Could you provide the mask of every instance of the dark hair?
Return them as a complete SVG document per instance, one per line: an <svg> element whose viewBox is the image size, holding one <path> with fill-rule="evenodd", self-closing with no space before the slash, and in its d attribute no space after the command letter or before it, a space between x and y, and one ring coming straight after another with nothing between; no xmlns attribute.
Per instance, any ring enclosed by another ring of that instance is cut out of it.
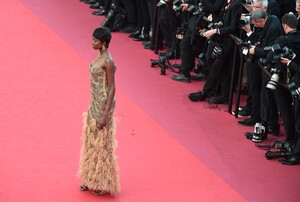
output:
<svg viewBox="0 0 300 202"><path fill-rule="evenodd" d="M289 27L293 29L297 29L298 24L297 17L293 14L286 14L281 18L282 24L286 24Z"/></svg>
<svg viewBox="0 0 300 202"><path fill-rule="evenodd" d="M109 29L105 27L99 27L101 28L96 28L93 33L93 37L94 37L99 40L103 43L106 42L106 48L108 48L112 37L111 33Z"/></svg>

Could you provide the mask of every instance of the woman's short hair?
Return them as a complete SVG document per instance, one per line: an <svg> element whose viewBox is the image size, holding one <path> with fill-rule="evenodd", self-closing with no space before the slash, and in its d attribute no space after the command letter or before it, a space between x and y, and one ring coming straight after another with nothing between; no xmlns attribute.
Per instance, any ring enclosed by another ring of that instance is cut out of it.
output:
<svg viewBox="0 0 300 202"><path fill-rule="evenodd" d="M103 43L106 42L106 48L108 48L112 37L111 32L108 28L104 27L99 27L101 28L96 28L93 33L93 37L94 37L99 40Z"/></svg>

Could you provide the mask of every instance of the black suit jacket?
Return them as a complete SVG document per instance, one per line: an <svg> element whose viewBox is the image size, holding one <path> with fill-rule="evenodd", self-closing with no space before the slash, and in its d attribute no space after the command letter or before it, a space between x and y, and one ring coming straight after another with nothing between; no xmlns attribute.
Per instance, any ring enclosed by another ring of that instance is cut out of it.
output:
<svg viewBox="0 0 300 202"><path fill-rule="evenodd" d="M276 40L279 36L283 35L283 31L281 23L277 17L272 15L269 15L266 22L265 26L263 27L260 35L258 41L258 46L256 46L254 55L259 58L264 58L267 56L268 52L263 49L267 46L272 46Z"/></svg>

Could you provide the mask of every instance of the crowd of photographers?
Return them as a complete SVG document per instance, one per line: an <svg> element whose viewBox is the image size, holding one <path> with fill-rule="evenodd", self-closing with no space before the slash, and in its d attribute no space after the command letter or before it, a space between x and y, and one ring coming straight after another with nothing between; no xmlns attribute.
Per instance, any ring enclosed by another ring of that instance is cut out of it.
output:
<svg viewBox="0 0 300 202"><path fill-rule="evenodd" d="M150 49L156 52L165 46L169 49L164 53L159 53L158 60L151 60L151 66L160 65L161 73L165 74L166 67L179 74L171 77L175 81L189 83L193 81L205 81L204 86L200 91L191 93L187 97L192 101L207 101L211 104L227 104L229 100L230 88L233 79L232 75L234 64L241 61L232 61L235 50L239 56L236 60L241 60L245 71L248 94L246 105L239 108L238 115L249 117L238 122L241 126L254 126L254 132L246 132L246 137L257 143L266 140L268 133L279 137L280 131L280 120L282 120L285 136L284 140L275 142L271 150L266 153L267 159L281 158L280 163L288 165L300 164L300 36L298 18L300 14L300 0L165 0L81 0L97 11L93 11L93 15L105 15L105 19L101 24L115 31L129 33L129 37L136 41L141 41L146 49ZM170 60L181 58L181 64L171 65Z"/></svg>

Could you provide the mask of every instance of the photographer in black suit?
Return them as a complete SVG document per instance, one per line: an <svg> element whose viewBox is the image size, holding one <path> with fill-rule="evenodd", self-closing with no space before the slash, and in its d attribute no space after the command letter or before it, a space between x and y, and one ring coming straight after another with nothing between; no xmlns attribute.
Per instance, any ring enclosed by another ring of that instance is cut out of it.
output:
<svg viewBox="0 0 300 202"><path fill-rule="evenodd" d="M221 22L219 28L215 29L209 30L203 33L203 36L210 40L209 42L206 54L206 59L209 70L208 77L202 90L198 92L189 94L188 96L191 101L202 101L206 99L211 93L217 93L219 87L220 87L221 95L217 97L211 97L209 100L210 103L219 104L228 102L230 81L231 64L231 57L233 53L234 46L234 42L230 35L230 34L237 35L239 32L238 26L238 22L241 16L242 5L240 0L230 0L223 8L220 15L218 17Z"/></svg>
<svg viewBox="0 0 300 202"><path fill-rule="evenodd" d="M300 142L299 138L300 126L300 118L299 97L297 93L293 98L289 89L279 85L276 89L275 94L278 106L282 114L283 122L286 134L286 138L284 142L288 142L288 145L294 146L293 155L290 159L280 161L284 164L291 165L295 164L300 163ZM281 44L281 47L287 47L291 49L296 56L293 59L283 58L282 57L281 62L286 65L282 67L281 71L283 75L286 75L287 80L284 80L282 75L280 81L284 83L289 83L294 82L298 88L300 81L300 33L297 29L298 24L296 16L292 14L285 14L282 18L282 25L286 35L277 39L275 43ZM296 131L298 134L296 137ZM291 90L294 91L295 89Z"/></svg>
<svg viewBox="0 0 300 202"><path fill-rule="evenodd" d="M276 16L268 15L266 11L261 11L257 10L252 12L251 17L251 23L256 27L262 28L261 35L260 33L257 45L253 46L249 49L249 54L258 58L266 58L268 52L263 49L268 46L272 46L277 38L283 34L282 26L279 20ZM265 128L265 131L269 131L269 126L274 128L279 127L278 120L278 114L277 105L275 100L274 93L267 89L266 86L270 79L268 75L261 71L261 79L262 77L261 84L262 84L260 94L260 115L262 124ZM259 142L266 138L266 132L260 136L262 137L257 137L257 139L251 139L254 141ZM250 133L246 133L246 137L247 135Z"/></svg>
<svg viewBox="0 0 300 202"><path fill-rule="evenodd" d="M204 49L205 47L206 39L199 34L196 30L196 22L199 16L191 14L188 25L188 29L184 37L181 41L180 46L180 52L182 63L182 65L180 69L180 74L176 76L171 76L172 79L177 81L189 83L190 81L190 72L193 68L195 65L195 54L193 54L192 50L194 45L199 41L201 42L197 43L201 46L200 48ZM204 9L205 9L211 14L214 21L216 21L216 19L225 3L226 3L226 0L202 0L202 4ZM194 0L193 3L189 4L183 4L184 6L183 11L187 11L188 8L192 5L198 7L200 0Z"/></svg>
<svg viewBox="0 0 300 202"><path fill-rule="evenodd" d="M245 64L246 68L247 78L248 96L247 103L246 107L241 108L244 110L238 112L245 115L245 111L250 111L250 118L237 122L241 125L248 126L254 126L256 122L260 122L261 118L260 98L262 85L261 84L262 80L261 75L261 69L257 63L258 58L254 55L250 55L247 59ZM274 15L279 16L280 12L279 4L273 0L253 0L250 11L261 10L266 11L268 15ZM246 25L242 27L246 32L247 38L243 41L250 41L252 45L256 44L262 31L262 28L254 27L251 30L250 24L246 24ZM275 124L277 125L269 127L270 132L274 134L279 134L279 125Z"/></svg>

